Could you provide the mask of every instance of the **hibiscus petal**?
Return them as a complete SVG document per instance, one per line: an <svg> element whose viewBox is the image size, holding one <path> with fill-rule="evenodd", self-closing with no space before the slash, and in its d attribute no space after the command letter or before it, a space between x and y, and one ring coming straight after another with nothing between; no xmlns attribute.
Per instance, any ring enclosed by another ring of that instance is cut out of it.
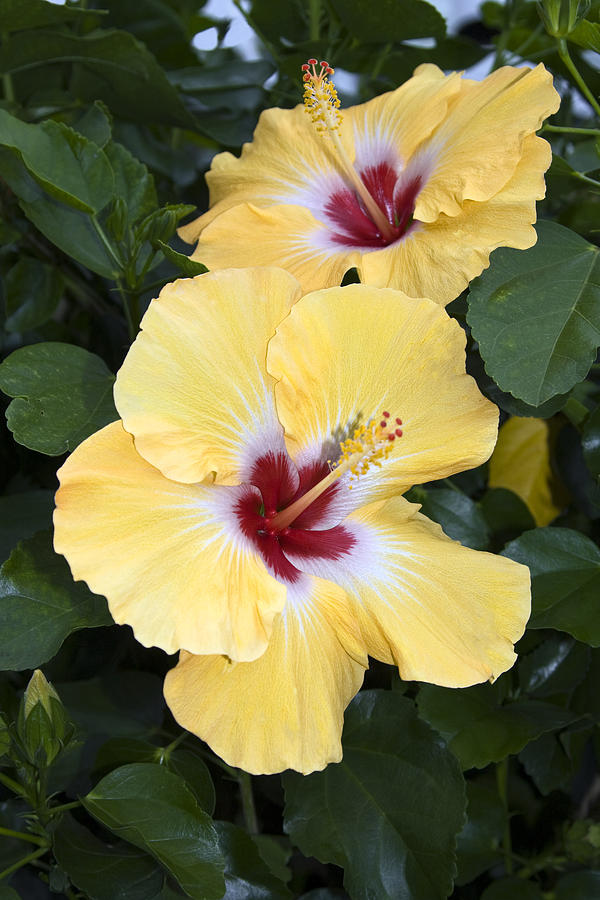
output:
<svg viewBox="0 0 600 900"><path fill-rule="evenodd" d="M344 709L360 688L367 660L355 621L349 614L345 595L336 585L307 577L302 588L291 590L284 612L277 618L268 648L260 659L249 663L234 663L222 656L198 656L182 653L179 664L166 675L165 698L177 721L185 728L202 738L228 763L255 774L269 774L291 768L304 773L322 769L330 762L338 762L342 756L341 737Z"/></svg>
<svg viewBox="0 0 600 900"><path fill-rule="evenodd" d="M300 282L303 293L318 288L325 283L339 284L348 269L358 264L361 255L352 249L331 247L327 232L305 207L290 205L278 205L265 209L245 202L223 213L204 230L201 241L191 256L211 268L230 266L281 265Z"/></svg>
<svg viewBox="0 0 600 900"><path fill-rule="evenodd" d="M282 269L255 269L243 271L227 270L178 281L165 287L157 301L153 301L142 321L142 327L117 376L114 399L126 429L134 435L138 452L170 478L189 483L199 482L213 471L220 483L241 482L258 453L281 449L281 430L274 411L272 380L265 371L266 343L300 293L298 282Z"/></svg>
<svg viewBox="0 0 600 900"><path fill-rule="evenodd" d="M234 511L240 492L250 488L181 484L167 479L136 452L132 438L117 421L91 436L76 449L58 472L61 486L56 496L55 527L55 549L66 556L75 579L84 579L93 591L105 595L116 623L130 623L138 640L146 646L156 645L171 654L182 647L196 653L224 653L235 659L256 659L267 646L274 617L285 606L286 588L269 574L259 556L241 535Z"/></svg>
<svg viewBox="0 0 600 900"><path fill-rule="evenodd" d="M363 284L319 291L302 298L278 328L268 347L267 368L278 382L275 389L278 415L284 427L289 450L298 463L327 451L333 460L340 441L351 434L356 424L379 418L385 409L402 420L402 435L380 468L373 466L358 481L352 492L352 506L397 494L414 484L437 479L482 463L490 456L497 436L497 408L481 395L474 380L465 373L465 336L460 326L435 304L427 299L415 300L397 291L374 289Z"/></svg>
<svg viewBox="0 0 600 900"><path fill-rule="evenodd" d="M441 213L451 216L459 215L464 200L485 201L494 196L510 179L521 157L523 139L537 130L547 116L557 111L561 100L552 85L552 77L541 63L534 69L506 67L497 70L481 82L464 79L460 95L451 106L447 117L427 146L430 153L434 152L437 159L434 169L416 202L415 219L425 222L434 222Z"/></svg>
<svg viewBox="0 0 600 900"><path fill-rule="evenodd" d="M511 179L493 198L483 203L466 201L459 215L449 217L441 214L435 222L418 226L401 241L384 249L363 255L359 268L362 280L376 286L398 287L413 296L425 295L442 304L449 302L461 293L473 278L480 274L489 264L490 252L503 245L526 250L538 239L532 225L536 220L535 201L545 196L544 173L551 161L551 149L546 141L531 134L523 143L521 158Z"/></svg>
<svg viewBox="0 0 600 900"><path fill-rule="evenodd" d="M500 556L466 548L447 537L439 526L417 512L418 507L398 497L382 503L374 503L355 512L343 523L355 540L353 548L340 560L297 560L291 552L287 554L292 562L314 575L335 580L355 599L355 610L369 655L385 662L397 664L404 680L420 680L451 687L463 687L495 678L512 666L516 658L512 645L522 636L530 611L530 577L528 568Z"/></svg>

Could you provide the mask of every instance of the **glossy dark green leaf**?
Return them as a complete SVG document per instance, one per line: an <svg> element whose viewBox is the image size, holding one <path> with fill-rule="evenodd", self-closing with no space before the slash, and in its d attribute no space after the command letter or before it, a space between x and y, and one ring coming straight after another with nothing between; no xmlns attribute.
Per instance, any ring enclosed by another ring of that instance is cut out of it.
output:
<svg viewBox="0 0 600 900"><path fill-rule="evenodd" d="M46 490L36 490L31 492L11 494L0 498L0 564L6 560L19 541L32 536L35 532L49 528L52 523L52 514L54 506L54 492Z"/></svg>
<svg viewBox="0 0 600 900"><path fill-rule="evenodd" d="M1 716L0 719L0 757L6 754L10 748L11 744L11 740L9 731L5 721Z"/></svg>
<svg viewBox="0 0 600 900"><path fill-rule="evenodd" d="M287 864L292 853L292 848L289 839L284 836L279 836L264 834L254 834L252 838L258 849L259 853L275 877L287 884L292 878L292 873Z"/></svg>
<svg viewBox="0 0 600 900"><path fill-rule="evenodd" d="M278 900L284 900L293 896L283 883L273 875L270 869L261 857L253 840L244 830L228 822L216 822L215 826L219 839L219 845L225 859L226 900Z"/></svg>
<svg viewBox="0 0 600 900"><path fill-rule="evenodd" d="M600 645L600 618L598 614L598 599L600 591L600 551L590 539L574 530L562 528L541 528L527 532L506 547L503 555L529 566L532 577L532 614L529 624L530 628L553 628L567 632L577 639L595 647Z"/></svg>
<svg viewBox="0 0 600 900"><path fill-rule="evenodd" d="M591 473L597 477L600 477L600 405L590 415L585 423L582 435L582 440L583 452L586 464Z"/></svg>
<svg viewBox="0 0 600 900"><path fill-rule="evenodd" d="M149 214L158 206L158 202L153 178L146 166L132 155L124 146L118 143L112 142L106 147L106 154L114 172L116 196L122 199L126 206L128 219L131 224L135 224L141 219Z"/></svg>
<svg viewBox="0 0 600 900"><path fill-rule="evenodd" d="M505 704L499 703L497 691L491 685L485 684L459 690L428 685L422 685L417 699L420 715L445 738L449 747L459 760L463 769L482 768L492 762L498 762L512 754L518 753L530 741L549 731L558 730L577 720L579 716L552 704L535 700L519 699Z"/></svg>
<svg viewBox="0 0 600 900"><path fill-rule="evenodd" d="M83 114L77 121L74 126L75 130L94 143L102 149L104 149L110 140L112 132L112 119L110 112L102 101L96 101L87 108Z"/></svg>
<svg viewBox="0 0 600 900"><path fill-rule="evenodd" d="M171 753L165 763L168 769L181 777L185 782L187 786L193 793L198 803L210 816L214 813L216 797L213 782L208 768L201 758L193 751L184 747L179 747Z"/></svg>
<svg viewBox="0 0 600 900"><path fill-rule="evenodd" d="M0 365L0 388L14 399L7 409L7 423L17 442L48 455L59 455L74 448L92 433L118 418L112 396L114 377L100 358L80 347L68 344L50 342L26 346L15 351Z"/></svg>
<svg viewBox="0 0 600 900"><path fill-rule="evenodd" d="M521 657L518 669L519 682L522 694L532 694L539 698L564 696L566 700L572 692L583 679L589 667L591 651L588 647L563 634L557 634L550 637L537 646L531 653Z"/></svg>
<svg viewBox="0 0 600 900"><path fill-rule="evenodd" d="M467 786L467 820L462 830L458 836L457 851L458 875L456 881L458 885L466 884L500 861L502 854L501 844L505 819L505 812L497 791L478 781L468 781Z"/></svg>
<svg viewBox="0 0 600 900"><path fill-rule="evenodd" d="M83 9L50 4L45 0L28 0L25 5L22 0L0 0L0 19L3 31L9 32L62 24L63 22L93 20L93 13L87 12Z"/></svg>
<svg viewBox="0 0 600 900"><path fill-rule="evenodd" d="M540 889L535 883L516 877L508 877L494 882L488 887L484 891L481 896L481 900L545 900Z"/></svg>
<svg viewBox="0 0 600 900"><path fill-rule="evenodd" d="M535 528L535 522L532 515L524 501L511 490L504 488L492 488L487 490L480 502L481 512L491 533L501 544L516 537L525 531Z"/></svg>
<svg viewBox="0 0 600 900"><path fill-rule="evenodd" d="M101 149L82 135L61 123L48 121L38 125L25 123L11 115L6 110L0 109L0 145L17 153L29 173L49 195L75 209L92 214L96 213L105 207L114 193L114 182L111 168L106 157Z"/></svg>
<svg viewBox="0 0 600 900"><path fill-rule="evenodd" d="M422 505L421 512L429 518L439 523L448 536L468 547L475 549L486 549L489 542L489 533L487 524L479 505L461 491L448 488L440 488L427 491L425 498L421 501Z"/></svg>
<svg viewBox="0 0 600 900"><path fill-rule="evenodd" d="M444 18L435 7L423 0L403 0L401 15L395 0L380 0L374 5L366 0L333 0L333 5L338 15L350 33L365 43L379 43L396 42L423 37L444 37L446 28Z"/></svg>
<svg viewBox="0 0 600 900"><path fill-rule="evenodd" d="M495 251L490 267L471 285L468 320L489 374L503 391L507 391L533 405L539 405L555 395L566 392L585 377L593 361L600 342L600 300L598 249L571 231L553 222L542 221L537 224L538 243L527 251L504 249Z"/></svg>
<svg viewBox="0 0 600 900"><path fill-rule="evenodd" d="M455 870L454 857L455 834L462 828L465 801L463 780L455 760L427 726L416 717L413 702L394 692L364 691L354 699L345 716L343 761L307 777L289 773L283 776L286 794L285 829L304 854L345 867L345 887L354 900L376 897L380 900L432 900L446 897L450 891Z"/></svg>
<svg viewBox="0 0 600 900"><path fill-rule="evenodd" d="M152 857L140 850L122 842L109 847L67 814L61 820L53 835L53 852L59 865L68 875L73 884L93 900L165 900L166 873Z"/></svg>
<svg viewBox="0 0 600 900"><path fill-rule="evenodd" d="M596 870L572 872L562 876L557 883L555 889L555 900L600 900L600 871Z"/></svg>
<svg viewBox="0 0 600 900"><path fill-rule="evenodd" d="M35 668L52 657L69 634L78 629L112 624L105 599L91 593L83 582L74 582L66 561L53 551L51 536L48 532L42 532L20 543L0 569L0 670Z"/></svg>
<svg viewBox="0 0 600 900"><path fill-rule="evenodd" d="M59 269L30 257L23 257L7 272L4 283L6 315L5 327L8 332L21 332L33 329L47 321L53 314L61 297L64 283Z"/></svg>
<svg viewBox="0 0 600 900"><path fill-rule="evenodd" d="M207 272L208 268L201 263L194 260L184 254L177 252L167 244L161 240L157 240L157 244L168 261L172 263L182 274L188 277L193 277Z"/></svg>
<svg viewBox="0 0 600 900"><path fill-rule="evenodd" d="M550 733L544 734L526 746L519 754L519 760L541 794L546 795L557 789L562 789L568 792L572 780L581 767L585 749L593 732L592 722L584 719L558 735Z"/></svg>
<svg viewBox="0 0 600 900"><path fill-rule="evenodd" d="M193 117L187 112L177 91L170 83L164 71L144 45L126 31L103 30L84 35L79 35L56 31L33 32L16 34L5 43L0 51L0 72L5 73L16 73L21 70L53 63L57 64L76 63L70 88L85 101L103 100L114 113L126 119L151 123L162 122L177 126L189 127L194 125Z"/></svg>
<svg viewBox="0 0 600 900"><path fill-rule="evenodd" d="M164 700L162 694L162 680L158 675L142 671L122 671L83 681L65 682L55 685L70 715L84 733L96 735L144 736L156 731L164 716Z"/></svg>
<svg viewBox="0 0 600 900"><path fill-rule="evenodd" d="M193 795L182 780L162 766L149 764L130 764L115 770L104 778L83 799L83 804L91 815L122 838L149 853L170 872L187 894L196 900L210 900L222 897L225 891L223 872L224 860L220 850L218 836L210 818L197 804Z"/></svg>
<svg viewBox="0 0 600 900"><path fill-rule="evenodd" d="M14 889L8 886L4 885L0 885L0 900L22 900Z"/></svg>

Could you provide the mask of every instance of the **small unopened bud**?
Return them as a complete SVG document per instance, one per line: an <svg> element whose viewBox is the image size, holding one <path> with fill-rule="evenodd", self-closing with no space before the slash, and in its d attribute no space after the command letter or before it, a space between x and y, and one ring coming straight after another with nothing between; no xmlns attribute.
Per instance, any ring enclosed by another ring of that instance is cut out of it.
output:
<svg viewBox="0 0 600 900"><path fill-rule="evenodd" d="M590 9L590 0L538 0L538 11L548 33L557 38L564 38L572 32Z"/></svg>
<svg viewBox="0 0 600 900"><path fill-rule="evenodd" d="M28 718L36 704L40 702L50 717L52 712L50 705L50 699L51 697L60 702L60 698L54 688L46 679L40 669L35 670L24 693L24 712L25 718Z"/></svg>
<svg viewBox="0 0 600 900"><path fill-rule="evenodd" d="M23 695L18 718L18 733L28 762L38 767L49 766L72 739L74 732L74 727L67 714L58 694L40 670L35 670Z"/></svg>

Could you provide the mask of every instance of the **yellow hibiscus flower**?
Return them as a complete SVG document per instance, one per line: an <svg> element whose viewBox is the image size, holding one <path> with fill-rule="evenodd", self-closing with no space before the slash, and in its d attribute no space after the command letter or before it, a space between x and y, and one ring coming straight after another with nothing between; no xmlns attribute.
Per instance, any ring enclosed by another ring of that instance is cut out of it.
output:
<svg viewBox="0 0 600 900"><path fill-rule="evenodd" d="M106 596L116 622L130 624L141 643L184 652L166 680L165 697L179 723L209 743L227 762L252 772L313 771L341 758L342 712L361 686L368 655L398 666L402 677L461 687L496 677L514 663L513 643L522 634L530 609L528 569L506 558L461 547L400 495L410 486L478 465L490 456L497 434L497 411L465 372L464 333L434 302L360 284L302 295L298 281L281 269L224 270L171 284L152 302L117 379L114 398L123 421L111 424L82 443L61 467L55 519L55 548L68 559L74 576Z"/></svg>
<svg viewBox="0 0 600 900"><path fill-rule="evenodd" d="M549 144L534 134L546 117L558 109L559 97L543 64L534 69L503 67L479 82L461 77L460 73L445 75L435 65L421 65L402 87L340 113L325 61L318 70L313 59L305 75L305 98L311 118L300 105L290 110L270 109L262 113L252 143L245 145L239 159L228 153L217 154L207 175L211 209L179 231L188 243L200 240L192 256L212 269L226 266L281 265L297 277L305 292L339 284L347 269L357 267L362 282L381 287L394 287L414 297L426 296L444 305L455 298L489 263L489 253L500 245L524 249L535 244L535 202L545 195L544 173L552 160Z"/></svg>

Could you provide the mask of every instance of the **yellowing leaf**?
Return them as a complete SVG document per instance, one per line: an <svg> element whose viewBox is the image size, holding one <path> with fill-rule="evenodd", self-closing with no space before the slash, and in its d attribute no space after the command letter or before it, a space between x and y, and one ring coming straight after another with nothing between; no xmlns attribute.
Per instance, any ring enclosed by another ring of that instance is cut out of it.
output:
<svg viewBox="0 0 600 900"><path fill-rule="evenodd" d="M500 429L496 447L490 461L489 486L495 488L501 487L509 489L519 496L528 506L538 526L544 526L550 523L560 511L553 501L550 488L551 473L548 437L548 426L545 420L532 418L511 417Z"/></svg>

